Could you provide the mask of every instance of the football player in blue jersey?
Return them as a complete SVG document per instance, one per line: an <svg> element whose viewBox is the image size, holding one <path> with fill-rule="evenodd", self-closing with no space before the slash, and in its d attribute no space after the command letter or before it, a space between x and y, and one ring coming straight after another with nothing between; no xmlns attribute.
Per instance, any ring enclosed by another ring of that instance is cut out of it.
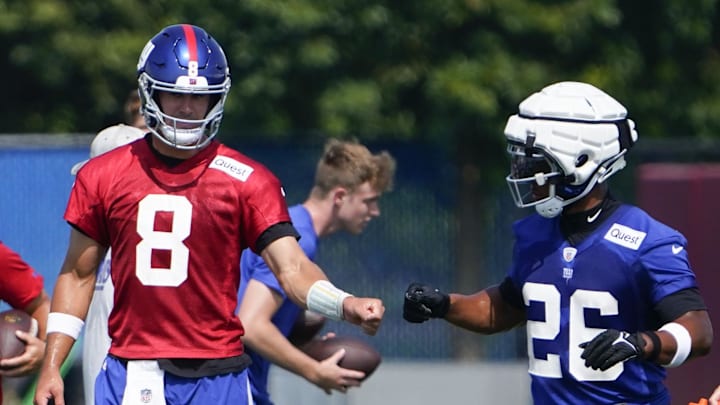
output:
<svg viewBox="0 0 720 405"><path fill-rule="evenodd" d="M323 361L316 361L296 346L299 342L293 341L291 332L296 320L303 315L303 310L289 299L274 275L260 256L246 249L241 257L241 282L239 292L239 315L245 327L244 342L252 359L249 375L253 397L256 405L272 405L267 385L271 362L309 380L330 394L332 389L345 393L348 387L358 386L365 373L340 367L338 363L344 353L337 353ZM303 203L292 206L289 210L293 225L300 235L299 244L309 258L314 260L320 239L339 231L345 231L351 234L360 234L369 222L380 215L379 198L392 188L395 169L395 159L387 152L372 154L367 147L356 142L331 139L326 143L324 152L317 165L314 185L308 197Z"/></svg>
<svg viewBox="0 0 720 405"><path fill-rule="evenodd" d="M711 323L688 260L685 237L636 207L618 201L610 194L607 179L625 166L625 156L637 139L634 122L628 118L625 107L601 90L584 82L563 82L552 84L526 98L519 106L519 113L509 117L505 130L512 169L506 179L518 207L535 207L536 213L513 224L515 240L512 264L503 282L469 295L449 294L426 284L412 283L405 293L403 318L416 324L439 317L457 326L483 334L498 333L526 323L531 391L535 404L670 404L670 395L663 383L667 367L676 367L693 357L708 354L713 336Z"/></svg>

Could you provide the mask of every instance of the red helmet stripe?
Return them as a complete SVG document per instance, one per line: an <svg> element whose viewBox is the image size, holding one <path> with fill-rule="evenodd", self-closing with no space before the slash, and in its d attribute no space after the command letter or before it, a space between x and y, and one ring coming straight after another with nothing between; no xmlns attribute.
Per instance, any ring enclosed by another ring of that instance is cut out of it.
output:
<svg viewBox="0 0 720 405"><path fill-rule="evenodd" d="M188 48L189 56L188 54L189 61L193 61L197 62L198 60L197 43L195 33L191 25L183 24L182 27L188 44Z"/></svg>

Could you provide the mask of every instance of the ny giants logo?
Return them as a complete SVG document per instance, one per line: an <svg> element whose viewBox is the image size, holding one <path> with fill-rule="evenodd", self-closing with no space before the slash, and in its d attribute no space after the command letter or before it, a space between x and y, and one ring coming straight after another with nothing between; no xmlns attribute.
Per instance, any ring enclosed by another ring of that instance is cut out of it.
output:
<svg viewBox="0 0 720 405"><path fill-rule="evenodd" d="M563 259L568 263L572 262L574 259L577 253L577 249L572 247L565 247L563 250Z"/></svg>
<svg viewBox="0 0 720 405"><path fill-rule="evenodd" d="M573 276L574 270L571 263L573 262L575 258L577 253L577 249L573 247L565 247L562 253L564 261L569 265L563 268L563 273L562 277L568 282Z"/></svg>

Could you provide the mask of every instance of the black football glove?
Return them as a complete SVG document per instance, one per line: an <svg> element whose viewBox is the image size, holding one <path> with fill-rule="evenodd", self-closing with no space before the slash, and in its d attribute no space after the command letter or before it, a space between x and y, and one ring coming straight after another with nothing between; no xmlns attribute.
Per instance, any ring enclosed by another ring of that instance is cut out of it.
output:
<svg viewBox="0 0 720 405"><path fill-rule="evenodd" d="M419 283L411 283L405 293L403 312L403 317L406 321L414 323L421 323L433 318L442 318L447 314L450 304L450 299L448 294L442 292L438 289Z"/></svg>
<svg viewBox="0 0 720 405"><path fill-rule="evenodd" d="M617 364L642 355L645 342L640 332L630 333L613 329L609 329L599 334L589 342L580 343L579 347L584 349L580 357L585 360L585 366L604 371Z"/></svg>

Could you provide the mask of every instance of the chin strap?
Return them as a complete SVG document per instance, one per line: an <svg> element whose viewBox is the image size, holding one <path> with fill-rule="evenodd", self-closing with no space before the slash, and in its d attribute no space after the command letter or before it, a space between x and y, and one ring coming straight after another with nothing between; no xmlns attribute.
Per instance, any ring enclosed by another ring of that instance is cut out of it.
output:
<svg viewBox="0 0 720 405"><path fill-rule="evenodd" d="M535 206L537 212L542 216L548 218L553 218L562 213L564 207L569 205L583 198L589 194L595 186L602 183L615 172L625 166L625 161L621 157L611 164L609 169L601 167L599 171L600 174L597 174L586 183L584 189L577 195L567 199L563 199L557 195L557 192L553 190L555 194L554 197L536 205ZM554 188L559 186L550 186Z"/></svg>
<svg viewBox="0 0 720 405"><path fill-rule="evenodd" d="M596 183L602 183L615 173L623 169L626 165L626 161L624 156L627 150L623 150L617 155L611 163L604 165L599 168L599 174L595 174L598 178Z"/></svg>
<svg viewBox="0 0 720 405"><path fill-rule="evenodd" d="M548 200L535 206L536 212L542 216L546 218L553 218L559 215L562 211L564 206L563 201L556 197L553 198Z"/></svg>

